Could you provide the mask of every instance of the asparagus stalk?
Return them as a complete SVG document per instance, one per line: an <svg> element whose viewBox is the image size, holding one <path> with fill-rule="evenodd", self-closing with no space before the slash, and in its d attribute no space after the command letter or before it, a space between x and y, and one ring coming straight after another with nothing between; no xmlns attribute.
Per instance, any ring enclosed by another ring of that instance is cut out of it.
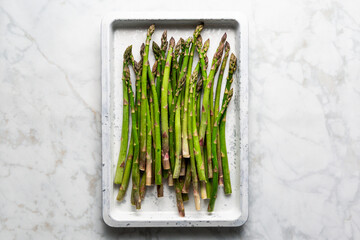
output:
<svg viewBox="0 0 360 240"><path fill-rule="evenodd" d="M128 187L131 172L133 161L135 146L134 148L134 143L135 143L133 131L131 131L131 136L130 141L129 150L126 163L122 181L117 197L117 201L122 201L124 197ZM132 63L135 73L138 68L138 63L134 61L134 59L130 50L130 54L127 54L124 58L124 59L129 58ZM135 108L135 113L134 113L136 116L137 110L136 104L132 104L131 97L130 95L130 101L131 113ZM128 91L129 86L127 82L125 81L124 81L123 85L126 85ZM138 132L138 128L137 123L135 127L137 134Z"/></svg>
<svg viewBox="0 0 360 240"><path fill-rule="evenodd" d="M199 67L200 65L198 64L195 69L192 75L192 79L191 81L193 85L190 90L191 98L191 100L189 106L191 110L190 113L190 119L193 119L192 120L189 124L190 131L192 136L193 146L193 150L195 155L197 168L198 176L200 181L207 181L205 175L205 169L204 164L201 153L201 149L200 145L199 140L196 123L195 110L193 109L195 98L195 92L196 94L195 88L196 80L198 76Z"/></svg>
<svg viewBox="0 0 360 240"><path fill-rule="evenodd" d="M162 183L162 177L161 156L161 141L160 120L160 114L159 101L156 89L154 77L152 72L148 68L148 74L152 93L154 102L154 116L155 136L155 184L157 185L161 185ZM156 68L158 64L154 64L153 70Z"/></svg>
<svg viewBox="0 0 360 240"><path fill-rule="evenodd" d="M216 93L215 97L213 121L216 117L219 111L220 95L222 82L225 69L230 50L230 44L227 42L225 42L225 52L221 65L218 79L216 89Z"/></svg>
<svg viewBox="0 0 360 240"><path fill-rule="evenodd" d="M180 68L182 67L183 61L185 55L186 43L184 39L180 38L181 52L180 51L179 64L178 63L179 67L177 70L177 79L180 79L180 70L181 70Z"/></svg>
<svg viewBox="0 0 360 240"><path fill-rule="evenodd" d="M203 87L203 79L200 77L197 82L196 90L196 94L195 98L196 102L196 122L197 130L199 131L200 118L200 114L201 98L200 100L201 91Z"/></svg>
<svg viewBox="0 0 360 240"><path fill-rule="evenodd" d="M155 131L155 125L154 108L154 104L153 95L152 93L150 84L148 84L148 94L150 97L149 96L150 112L151 127L152 139L152 149L151 154L152 152L152 157L153 161L152 162L152 166L154 165L155 155L156 146ZM152 179L154 175L154 170L152 170ZM150 83L150 78L148 75L148 77ZM150 70L150 67L149 68Z"/></svg>
<svg viewBox="0 0 360 240"><path fill-rule="evenodd" d="M191 174L191 165L190 161L187 161L186 166L184 169L185 171L184 177L185 175L184 184L182 189L182 193L188 193L191 182L192 177ZM184 162L185 164L185 161Z"/></svg>
<svg viewBox="0 0 360 240"><path fill-rule="evenodd" d="M123 64L123 107L122 126L121 139L120 150L119 154L118 159L114 181L115 184L121 184L123 178L123 174L125 165L125 161L127 150L128 145L129 113L129 100L127 88L124 81L125 73L125 67L128 65L132 49L132 46L130 46L125 50L124 54L123 59L124 57Z"/></svg>
<svg viewBox="0 0 360 240"><path fill-rule="evenodd" d="M175 132L175 117L176 111L175 106L176 108L175 102L176 104L178 100L184 84L185 82L185 77L183 77L183 78L179 80L174 94L174 98L172 100L172 104L171 102L169 110L170 118L170 122L169 126L171 126ZM176 164L179 164L180 160L179 158L180 154L179 153L175 154L176 150L175 144L176 142L176 136L174 133L169 131L170 135L170 140L173 139L170 143L170 162L172 167L172 171L174 175L174 169ZM178 178L178 172L176 176L172 178ZM178 166L177 169L179 169ZM181 137L180 140L181 142Z"/></svg>
<svg viewBox="0 0 360 240"><path fill-rule="evenodd" d="M139 191L140 199L143 200L145 196L146 188L146 182L147 174L145 173L143 173L140 180L140 184Z"/></svg>
<svg viewBox="0 0 360 240"><path fill-rule="evenodd" d="M180 172L179 176L185 176L186 174L186 164L187 158L182 158Z"/></svg>
<svg viewBox="0 0 360 240"><path fill-rule="evenodd" d="M163 184L159 185L157 185L157 196L160 197L158 198L163 197Z"/></svg>
<svg viewBox="0 0 360 240"><path fill-rule="evenodd" d="M162 35L161 42L161 70L160 74L161 82L163 79L165 67L165 55L168 44L167 37L167 31L165 30ZM161 84L162 87L162 82Z"/></svg>
<svg viewBox="0 0 360 240"><path fill-rule="evenodd" d="M209 177L208 169L209 168L205 167L205 173L208 180L206 183L206 192L207 194L206 199L209 199L211 195L211 191L212 185L211 181ZM205 145L203 149L203 153L204 159L207 159L207 149ZM206 160L205 163L207 162Z"/></svg>
<svg viewBox="0 0 360 240"><path fill-rule="evenodd" d="M197 170L199 178L201 182L200 188L201 196L203 199L207 198L206 186L206 182L208 182L207 175L205 171L205 166L203 158L202 159L203 154L202 149L199 142L198 133L196 122L196 116L193 114L196 113L196 103L195 105L196 96L195 85L199 70L198 65L196 69L194 70L193 77L194 87L190 90L192 95L191 100L191 107L190 105L192 115L191 119L192 119L190 124L192 124L191 128L193 135L194 149L194 153L196 158ZM201 175L203 175L203 179L202 181Z"/></svg>
<svg viewBox="0 0 360 240"><path fill-rule="evenodd" d="M155 42L153 42L152 46L153 54L154 52L155 59L157 63L157 69L156 74L153 74L156 79L156 87L157 95L160 96L161 92L161 78L160 74L161 70L161 50L157 43Z"/></svg>
<svg viewBox="0 0 360 240"><path fill-rule="evenodd" d="M189 130L189 145L191 150L190 153L191 170L192 174L193 186L193 191L195 203L195 206L196 210L200 210L200 196L198 190L198 181L196 173L198 173L199 178L201 181L205 181L205 178L204 169L198 168L196 168L195 163L195 156L193 155L197 154L197 152L194 147L193 135L194 131L193 126L193 121L195 116L193 114L194 99L195 85L198 72L198 69L199 65L197 65L191 77L190 84L190 103L189 105L190 109L188 116ZM203 176L199 176L202 174L201 171L203 172ZM200 159L201 161L201 157L200 155Z"/></svg>
<svg viewBox="0 0 360 240"><path fill-rule="evenodd" d="M138 122L137 121L138 127L138 134L140 134L140 124L141 110L140 112L141 106L141 78L142 74L143 58L145 50L145 45L143 42L140 48L140 55L141 59L140 60L134 68L135 73L136 77L136 93L135 97L136 101L136 111Z"/></svg>
<svg viewBox="0 0 360 240"><path fill-rule="evenodd" d="M127 190L130 177L131 170L132 166L134 147L134 136L131 132L131 135L129 149L128 155L126 163L123 177L122 182L120 186L117 198L118 201L122 201L124 197Z"/></svg>
<svg viewBox="0 0 360 240"><path fill-rule="evenodd" d="M209 125L211 124L207 124L206 129L206 140L205 138L206 144L207 157L208 169L208 178L213 178L213 171L212 160L211 143L211 126ZM211 121L210 111L208 111L206 116L208 123L212 122Z"/></svg>
<svg viewBox="0 0 360 240"><path fill-rule="evenodd" d="M169 156L169 146L168 119L168 88L170 71L170 67L172 58L173 50L175 43L174 39L172 38L171 37L170 41L168 53L165 66L163 80L162 78L161 99L161 119L162 141L162 158L163 168L166 170L170 169Z"/></svg>
<svg viewBox="0 0 360 240"><path fill-rule="evenodd" d="M181 185L178 179L176 179L174 180L176 195L177 205L178 211L180 216L183 217L185 216L185 213L183 201L183 197L181 191Z"/></svg>
<svg viewBox="0 0 360 240"><path fill-rule="evenodd" d="M132 167L132 172L133 190L132 197L137 209L141 209L141 201L139 191L140 178L140 174L138 166L139 162L139 144L137 124L137 118L135 108L134 99L134 95L132 89L130 78L130 72L128 67L126 65L124 72L124 79L127 86L128 94L130 103L131 111L132 129L134 153ZM121 199L121 197L118 198Z"/></svg>
<svg viewBox="0 0 360 240"><path fill-rule="evenodd" d="M173 172L173 177L174 179L178 179L179 177L181 165L182 158L181 149L181 121L180 117L181 113L180 105L181 103L181 97L178 97L175 109L175 164Z"/></svg>
<svg viewBox="0 0 360 240"><path fill-rule="evenodd" d="M146 185L149 186L151 185L152 173L152 130L151 132L152 126L151 122L150 109L150 105L148 101L148 99L146 99L147 106L146 107L146 112L147 132L147 136L146 145L147 143L146 150Z"/></svg>
<svg viewBox="0 0 360 240"><path fill-rule="evenodd" d="M189 101L189 87L192 70L193 60L195 49L195 45L197 38L200 34L203 28L203 25L198 25L195 30L193 34L192 44L190 52L190 54L187 71L185 87L184 104L184 116L188 115ZM182 149L183 157L185 158L189 158L190 156L189 152L188 133L188 122L187 124L188 118L189 117L184 117L182 123L183 128L182 129L182 141L183 139L182 145Z"/></svg>
<svg viewBox="0 0 360 240"><path fill-rule="evenodd" d="M209 99L209 87L210 86L206 85L207 81L207 75L206 71L208 63L208 59L206 54L209 47L210 41L209 39L205 41L203 47L202 44L202 39L200 36L197 42L197 50L199 53L200 60L202 85L205 85L203 100L202 117L201 121L202 123L206 123L205 128L207 139L206 137L206 141L207 149L206 147L207 155L206 153L207 158L204 157L204 161L206 162L207 172L206 170L207 179L212 178L212 170L211 149L211 143L210 124L206 124L211 122L210 121L210 114L208 109L209 105L208 103ZM200 138L199 142L200 146L204 146L204 140ZM199 133L200 131L200 126L199 128ZM207 106L207 108L203 107Z"/></svg>
<svg viewBox="0 0 360 240"><path fill-rule="evenodd" d="M228 57L229 56L230 46L228 42L226 42L225 45L225 52L223 60L221 66L216 89L216 93L214 107L214 114L213 114L211 122L213 123L218 113L219 109L220 96L222 81ZM224 185L223 174L223 170L222 161L219 161L219 184L220 186ZM221 153L220 144L217 144L217 158L221 160ZM220 138L219 133L217 134L218 142L220 142Z"/></svg>
<svg viewBox="0 0 360 240"><path fill-rule="evenodd" d="M210 121L211 132L212 134L212 129L214 122L214 116L213 118L214 112L214 102L213 104L214 98L214 89L213 91L214 85L214 78L219 66L220 66L222 56L224 47L225 46L224 44L226 40L227 34L225 33L221 39L221 40L219 44L219 49L221 46L221 50L219 53L219 57L216 62L214 58L213 61L213 66L215 63L215 71L210 71L209 78L211 79L210 98L210 105L209 103L210 109L210 117L211 123Z"/></svg>
<svg viewBox="0 0 360 240"><path fill-rule="evenodd" d="M232 191L230 178L230 174L227 155L226 142L225 132L226 118L226 111L225 109L224 115L220 124L220 128L219 132L220 142L221 160L223 168L224 182L224 188L225 194L231 194ZM233 81L233 75L237 67L237 62L236 64L237 59L233 53L230 58L229 69L229 71L223 99L226 99L229 93L231 85Z"/></svg>
<svg viewBox="0 0 360 240"><path fill-rule="evenodd" d="M181 38L177 43L175 47L172 62L171 79L172 90L175 91L177 83L177 74L179 67L178 61L177 61L179 53L181 49L181 45L183 40Z"/></svg>
<svg viewBox="0 0 360 240"><path fill-rule="evenodd" d="M216 151L217 139L217 134L218 126L229 103L231 99L233 94L233 90L231 89L228 94L223 105L221 110L215 120L213 128L212 137L212 145L213 165L214 167L213 172L214 176L213 177L213 182L211 196L208 207L208 212L212 212L214 209L215 202L217 197L218 181L218 163Z"/></svg>
<svg viewBox="0 0 360 240"><path fill-rule="evenodd" d="M168 174L168 184L169 186L173 186L173 180L171 166L175 161L174 136L173 129L173 125L171 121L169 120L168 124L169 140L169 152L170 168L169 170L165 170ZM168 106L171 106L171 105L173 98L173 93L171 81L168 85ZM171 116L171 114L170 107L169 108L168 115Z"/></svg>
<svg viewBox="0 0 360 240"><path fill-rule="evenodd" d="M226 34L224 34L216 51L214 55L211 68L210 73L208 78L206 78L205 61L204 50L208 48L209 44L207 40L204 44L204 45L199 54L200 55L200 59L202 71L202 75L205 86L204 94L203 97L202 110L202 114L203 116L207 116L208 113L210 109L209 108L212 104L212 98L210 98L211 94L211 88L214 76L215 76L215 71L221 60L221 58L224 46L224 43L226 39ZM199 133L200 143L203 146L206 129L208 122L208 118L204 117L201 120Z"/></svg>
<svg viewBox="0 0 360 240"><path fill-rule="evenodd" d="M146 154L146 137L147 139L146 132L146 108L147 90L146 92L147 86L147 81L148 61L149 47L151 39L151 37L155 30L155 25L151 25L148 30L147 35L145 46L145 49L143 57L143 64L141 82L141 104L140 131L140 147L141 153L140 151L139 169L143 171L145 170Z"/></svg>

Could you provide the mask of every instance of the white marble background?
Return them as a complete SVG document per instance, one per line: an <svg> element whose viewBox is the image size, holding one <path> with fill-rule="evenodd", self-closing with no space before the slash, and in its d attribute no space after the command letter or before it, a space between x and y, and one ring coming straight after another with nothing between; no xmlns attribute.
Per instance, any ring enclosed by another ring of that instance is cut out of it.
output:
<svg viewBox="0 0 360 240"><path fill-rule="evenodd" d="M178 4L167 1L149 2L128 1L50 0L0 0L0 239L168 239L172 237L179 239L360 239L360 2L355 0L319 1L291 1L287 0L259 1L182 1ZM249 18L250 40L249 72L250 83L250 218L243 228L210 229L111 229L103 223L101 213L101 162L100 22L103 15L111 11L189 11L202 9L207 11L228 9L243 11Z"/></svg>

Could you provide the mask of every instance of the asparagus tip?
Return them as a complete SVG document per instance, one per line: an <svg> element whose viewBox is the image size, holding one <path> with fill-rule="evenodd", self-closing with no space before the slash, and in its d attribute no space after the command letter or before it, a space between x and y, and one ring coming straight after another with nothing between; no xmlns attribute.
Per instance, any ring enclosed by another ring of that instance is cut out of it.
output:
<svg viewBox="0 0 360 240"><path fill-rule="evenodd" d="M199 53L201 51L202 43L202 37L203 36L199 35L196 42L196 46Z"/></svg>
<svg viewBox="0 0 360 240"><path fill-rule="evenodd" d="M140 53L141 59L143 57L145 50L145 45L143 42L140 48Z"/></svg>
<svg viewBox="0 0 360 240"><path fill-rule="evenodd" d="M125 61L129 61L130 59L130 57L132 53L132 45L131 45L127 47L125 51L123 56L124 60Z"/></svg>
<svg viewBox="0 0 360 240"><path fill-rule="evenodd" d="M181 38L180 38L175 47L175 55L177 56L179 53L181 48L182 42L181 43Z"/></svg>
<svg viewBox="0 0 360 240"><path fill-rule="evenodd" d="M155 62L152 69L152 74L153 72L154 76L157 71L158 61L155 61Z"/></svg>
<svg viewBox="0 0 360 240"><path fill-rule="evenodd" d="M181 42L181 49L183 55L185 50L186 44L186 43L184 39L182 38L181 37L179 41Z"/></svg>
<svg viewBox="0 0 360 240"><path fill-rule="evenodd" d="M129 65L125 65L123 70L124 78L127 84L128 80L129 82L130 76L130 70L128 66Z"/></svg>
<svg viewBox="0 0 360 240"><path fill-rule="evenodd" d="M222 37L221 40L222 43L224 43L227 37L227 33L225 32Z"/></svg>
<svg viewBox="0 0 360 240"><path fill-rule="evenodd" d="M197 80L196 90L197 92L201 91L203 84L203 78L199 78L198 82Z"/></svg>
<svg viewBox="0 0 360 240"><path fill-rule="evenodd" d="M150 36L154 33L155 29L155 24L153 24L149 27L148 31L148 35Z"/></svg>
<svg viewBox="0 0 360 240"><path fill-rule="evenodd" d="M162 35L161 42L161 50L165 51L166 49L168 44L167 39L167 30L165 30Z"/></svg>
<svg viewBox="0 0 360 240"><path fill-rule="evenodd" d="M207 69L209 61L208 56L205 56L204 61L205 59L205 68Z"/></svg>
<svg viewBox="0 0 360 240"><path fill-rule="evenodd" d="M140 73L142 71L143 59L139 60L141 61L135 63L135 72Z"/></svg>
<svg viewBox="0 0 360 240"><path fill-rule="evenodd" d="M191 76L191 80L190 81L191 83L190 84L194 83L198 77L198 71L194 70Z"/></svg>
<svg viewBox="0 0 360 240"><path fill-rule="evenodd" d="M237 65L237 60L236 56L232 53L230 57L229 69L230 73L231 73L235 72Z"/></svg>
<svg viewBox="0 0 360 240"><path fill-rule="evenodd" d="M159 45L155 42L153 40L152 48L156 59L158 59L160 55L160 49Z"/></svg>
<svg viewBox="0 0 360 240"><path fill-rule="evenodd" d="M204 25L202 24L201 24L197 26L195 30L193 35L194 37L195 40L199 35L200 33L203 29Z"/></svg>
<svg viewBox="0 0 360 240"><path fill-rule="evenodd" d="M186 42L186 48L189 48L190 46L191 41L192 43L192 39L193 38L189 37Z"/></svg>
<svg viewBox="0 0 360 240"><path fill-rule="evenodd" d="M172 37L171 37L169 46L170 48L174 48L175 42L174 38Z"/></svg>
<svg viewBox="0 0 360 240"><path fill-rule="evenodd" d="M210 39L208 39L204 42L203 51L206 52L207 52L209 48L210 44Z"/></svg>
<svg viewBox="0 0 360 240"><path fill-rule="evenodd" d="M186 75L184 75L179 81L178 86L179 91L184 85L186 81Z"/></svg>
<svg viewBox="0 0 360 240"><path fill-rule="evenodd" d="M230 50L230 45L226 40L225 45L225 52L229 52Z"/></svg>

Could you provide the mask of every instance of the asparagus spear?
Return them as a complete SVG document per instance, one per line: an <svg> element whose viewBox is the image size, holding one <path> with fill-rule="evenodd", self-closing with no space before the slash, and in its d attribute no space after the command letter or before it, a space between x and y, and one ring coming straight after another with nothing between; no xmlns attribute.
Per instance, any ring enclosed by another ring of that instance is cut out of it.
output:
<svg viewBox="0 0 360 240"><path fill-rule="evenodd" d="M207 194L206 199L209 199L211 195L212 184L210 179L209 176L208 168L206 166L205 168L205 173L208 180L206 183L206 192ZM207 158L207 150L206 146L204 146L202 154L203 154L205 161ZM205 163L207 162L206 160Z"/></svg>
<svg viewBox="0 0 360 240"><path fill-rule="evenodd" d="M210 109L208 109L206 117L209 124L207 124L206 129L206 140L205 138L206 144L207 157L208 169L208 178L213 178L213 171L212 160L211 143L211 126L210 121L211 123ZM210 108L209 105L208 108Z"/></svg>
<svg viewBox="0 0 360 240"><path fill-rule="evenodd" d="M201 189L201 196L203 199L207 198L206 189L206 182L208 182L208 180L205 172L205 168L204 161L202 157L203 156L202 149L199 142L197 126L196 125L196 116L192 114L192 119L190 124L192 124L191 128L193 136L194 148L194 153L196 158L197 170L199 178L201 182L200 191ZM194 70L193 77L194 86L191 90L192 99L191 102L191 113L195 113L196 111L196 103L195 105L196 96L195 85L199 70L198 71L198 67Z"/></svg>
<svg viewBox="0 0 360 240"><path fill-rule="evenodd" d="M139 162L139 142L138 138L137 119L135 108L134 99L134 95L132 89L130 78L130 72L128 67L126 65L124 72L124 79L127 86L131 110L132 129L134 152L133 162L132 169L133 193L134 202L136 206L136 210L141 208L141 201L139 192L140 174L138 166ZM121 197L118 198L121 199Z"/></svg>
<svg viewBox="0 0 360 240"><path fill-rule="evenodd" d="M233 94L233 90L231 89L228 94L223 105L221 110L217 116L214 123L212 135L212 145L213 165L214 167L213 172L214 176L213 177L213 182L211 196L208 207L208 212L212 212L214 209L214 207L217 195L218 183L218 163L216 151L217 139L217 134L218 126L229 103L231 99Z"/></svg>
<svg viewBox="0 0 360 240"><path fill-rule="evenodd" d="M170 165L175 162L175 155L173 145L174 147L173 129L173 125L171 121L169 119L168 124L169 142L169 155ZM173 98L173 93L171 81L170 81L168 85L168 108L169 106L168 116L170 116L171 115L170 108ZM168 178L168 186L173 186L173 179L172 175L171 166L169 170L164 170L167 172Z"/></svg>
<svg viewBox="0 0 360 240"><path fill-rule="evenodd" d="M183 77L183 78L179 80L174 94L174 99L173 97L172 102L169 109L170 120L169 126L171 126L175 132L175 106L175 104L178 100L184 84L185 82L185 77ZM170 135L170 140L173 139L170 143L170 162L172 167L172 171L174 175L174 169L176 164L179 164L180 160L179 157L179 153L175 154L176 150L175 144L176 142L176 135L172 132L169 131ZM176 177L172 176L174 177L172 178L178 178L178 173L177 173ZM175 158L176 159L178 160L176 162Z"/></svg>
<svg viewBox="0 0 360 240"><path fill-rule="evenodd" d="M167 37L167 31L165 30L162 35L161 42L161 70L160 74L161 82L163 79L165 67L165 55L168 44ZM162 87L162 82L161 84Z"/></svg>
<svg viewBox="0 0 360 240"><path fill-rule="evenodd" d="M180 51L179 62L179 69L177 71L177 79L180 79L180 70L181 70L180 68L182 67L184 56L185 56L186 42L184 39L180 38L181 52Z"/></svg>
<svg viewBox="0 0 360 240"><path fill-rule="evenodd" d="M213 123L217 115L219 110L220 94L222 81L228 57L229 56L230 46L228 42L226 42L225 45L225 52L223 60L221 66L216 89L216 93L214 107L214 114L213 114L211 122ZM220 186L224 185L223 174L223 170L222 161L219 161L219 184ZM217 158L221 160L221 153L220 144L217 144ZM220 138L219 133L217 134L218 142L220 142Z"/></svg>
<svg viewBox="0 0 360 240"><path fill-rule="evenodd" d="M186 166L185 177L184 184L182 189L182 193L188 193L191 182L192 177L191 172L191 162L189 161L188 160Z"/></svg>
<svg viewBox="0 0 360 240"><path fill-rule="evenodd" d="M128 155L126 163L123 177L122 182L120 186L117 198L118 201L122 201L124 197L127 190L130 177L131 170L132 166L134 147L134 136L131 132L131 135L129 149Z"/></svg>
<svg viewBox="0 0 360 240"><path fill-rule="evenodd" d="M163 197L163 184L159 184L161 185L157 185L157 196L160 197L158 198Z"/></svg>
<svg viewBox="0 0 360 240"><path fill-rule="evenodd" d="M145 50L145 45L143 42L140 48L140 56L141 58L137 65L134 68L136 76L136 93L135 97L136 101L136 111L138 122L137 121L138 127L138 134L140 134L140 124L141 110L140 112L141 106L141 78L142 74L143 58Z"/></svg>
<svg viewBox="0 0 360 240"><path fill-rule="evenodd" d="M155 140L155 183L156 185L160 185L162 184L162 180L161 153L161 141L160 120L160 114L159 101L156 89L154 77L152 72L148 68L148 72L150 84L154 102L154 110ZM152 69L157 68L158 63L157 65L156 63Z"/></svg>
<svg viewBox="0 0 360 240"><path fill-rule="evenodd" d="M197 129L199 132L200 117L200 113L201 99L201 91L203 87L203 79L200 77L197 82L196 90L196 94L195 98L196 102L196 123Z"/></svg>
<svg viewBox="0 0 360 240"><path fill-rule="evenodd" d="M145 49L143 57L143 64L141 82L141 104L140 131L140 147L141 153L140 151L139 169L143 171L145 170L146 154L146 115L145 117L146 112L147 86L147 80L148 62L149 46L151 39L151 37L155 30L155 25L151 25L148 30L147 35L145 46Z"/></svg>
<svg viewBox="0 0 360 240"><path fill-rule="evenodd" d="M181 185L178 179L176 179L174 180L176 195L177 205L178 211L180 216L183 217L185 216L185 213L183 201L183 197L181 191Z"/></svg>
<svg viewBox="0 0 360 240"><path fill-rule="evenodd" d="M168 53L165 66L163 80L162 78L161 99L161 119L162 141L162 158L163 168L166 170L170 169L169 156L169 141L168 134L169 136L168 129L168 87L169 81L170 67L172 58L173 50L175 43L174 39L172 38L171 37L170 41Z"/></svg>
<svg viewBox="0 0 360 240"><path fill-rule="evenodd" d="M181 165L182 158L181 149L181 122L180 115L181 115L180 111L181 111L180 107L181 101L181 97L178 97L175 109L175 164L173 172L173 177L174 179L178 179L179 177Z"/></svg>
<svg viewBox="0 0 360 240"><path fill-rule="evenodd" d="M210 73L208 78L206 78L206 74L204 50L209 46L207 42L207 40L204 44L204 45L199 54L200 55L200 59L202 71L202 75L205 86L204 94L203 97L202 110L202 114L203 116L207 116L208 112L209 112L209 108L212 104L212 99L210 98L212 82L215 75L215 71L220 62L224 46L224 42L226 38L226 34L224 34L216 51L213 58L211 69ZM199 135L200 140L200 144L203 146L206 129L208 122L207 118L203 117L201 120ZM210 102L211 104L208 103Z"/></svg>
<svg viewBox="0 0 360 240"><path fill-rule="evenodd" d="M186 174L186 166L187 158L182 158L180 171L179 176L185 176Z"/></svg>
<svg viewBox="0 0 360 240"><path fill-rule="evenodd" d="M203 28L203 24L197 26L193 34L192 44L190 52L190 54L187 71L185 87L184 104L184 116L188 114L188 110L189 106L188 107L189 99L189 87L192 70L193 60L195 49L195 45L197 38L200 34ZM183 139L182 145L182 149L183 157L185 158L189 158L190 156L189 152L188 133L188 125L187 120L188 122L188 117L184 117L182 121L182 127L183 125L182 132L182 141Z"/></svg>
<svg viewBox="0 0 360 240"><path fill-rule="evenodd" d="M155 75L154 73L154 77L156 77L156 89L158 97L160 96L161 92L161 78L160 74L161 70L161 50L157 43L155 42L153 42L152 45L152 47L156 62L157 62L157 71Z"/></svg>
<svg viewBox="0 0 360 240"><path fill-rule="evenodd" d="M172 90L175 91L177 83L177 74L179 67L178 61L177 61L179 53L181 49L181 46L183 39L180 39L177 43L175 47L172 62L171 79Z"/></svg>
<svg viewBox="0 0 360 240"><path fill-rule="evenodd" d="M191 83L192 85L190 89L191 98L189 99L191 100L189 105L191 112L190 110L189 119L192 121L189 121L189 133L192 137L193 151L194 154L196 159L196 163L198 176L200 181L207 181L205 175L204 163L202 158L201 151L197 129L196 124L196 119L194 114L195 112L192 108L194 104L195 94L195 88L196 80L198 76L199 66L200 66L198 63L191 77Z"/></svg>
<svg viewBox="0 0 360 240"><path fill-rule="evenodd" d="M215 119L219 111L220 95L222 82L225 69L230 50L230 44L227 42L225 42L225 52L221 65L217 83L215 100L214 107L214 113L213 118Z"/></svg>
<svg viewBox="0 0 360 240"><path fill-rule="evenodd" d="M232 191L231 186L230 177L230 173L228 163L226 144L225 132L226 118L226 110L220 124L220 128L219 132L220 140L221 160L223 168L224 182L224 188L225 194L231 194ZM229 93L231 85L233 81L233 75L236 69L237 65L236 61L238 61L233 53L230 58L229 69L226 86L223 99L227 99L226 98Z"/></svg>
<svg viewBox="0 0 360 240"><path fill-rule="evenodd" d="M201 181L205 181L205 178L204 169L198 168L196 168L195 163L195 158L194 154L197 154L197 150L194 150L193 133L193 120L195 116L193 114L194 97L195 87L196 80L199 69L199 65L197 65L191 77L190 84L190 105L189 103L190 110L188 115L189 131L189 145L191 150L190 153L191 170L192 174L193 187L193 191L195 203L195 206L196 210L200 210L200 196L198 190L198 180L196 172L197 173L198 171L199 178ZM199 176L203 174L201 173L202 171L204 176Z"/></svg>
<svg viewBox="0 0 360 240"><path fill-rule="evenodd" d="M146 152L146 185L149 186L151 185L152 173L152 130L151 132L152 126L151 122L150 109L150 105L148 101L148 99L146 99L146 117L147 127Z"/></svg>
<svg viewBox="0 0 360 240"><path fill-rule="evenodd" d="M209 77L212 81L211 87L210 90L210 108L211 124L211 128L212 128L214 120L214 103L213 105L214 97L214 89L213 91L214 85L214 78L220 64L223 52L223 50L225 46L225 41L227 36L226 33L225 33L221 39L220 43L219 44L219 48L221 45L221 50L219 53L219 57L216 62L214 58L213 61L213 65L216 64L215 67L215 71L211 72L210 73ZM214 73L213 74L213 75L210 74Z"/></svg>
<svg viewBox="0 0 360 240"><path fill-rule="evenodd" d="M128 187L133 161L135 146L134 148L134 143L135 143L133 131L131 131L131 137L130 141L129 150L125 167L125 169L121 185L118 192L117 199L118 201L122 201L124 197ZM129 54L123 59L129 58L132 63L135 73L140 68L138 63L134 61L134 59L130 50L130 54ZM131 104L134 101L131 101L131 95L130 97L130 102L131 111L132 113L135 108L135 113L134 113L136 116L137 110L136 104ZM126 86L128 92L129 84L129 83L125 81L124 83ZM135 126L135 130L137 134L138 132L138 128L137 123ZM138 154L138 148L137 150L137 156ZM136 133L136 138L138 136ZM137 143L138 145L138 141L137 139ZM125 76L124 79L126 80Z"/></svg>
<svg viewBox="0 0 360 240"><path fill-rule="evenodd" d="M128 65L132 49L132 46L130 46L125 50L124 54L123 59L123 109L122 124L121 141L120 150L119 154L118 159L114 181L115 184L121 184L123 178L123 174L125 165L125 160L127 151L128 143L128 139L129 117L129 100L127 88L124 82L125 71L125 67Z"/></svg>
<svg viewBox="0 0 360 240"><path fill-rule="evenodd" d="M143 173L140 180L140 184L139 191L140 199L143 200L145 196L146 188L146 182L147 174L145 173Z"/></svg>

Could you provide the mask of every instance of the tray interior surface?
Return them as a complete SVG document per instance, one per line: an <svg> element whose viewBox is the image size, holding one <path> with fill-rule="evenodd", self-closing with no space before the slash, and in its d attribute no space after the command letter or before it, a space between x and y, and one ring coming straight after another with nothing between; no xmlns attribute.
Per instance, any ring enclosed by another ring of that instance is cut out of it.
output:
<svg viewBox="0 0 360 240"><path fill-rule="evenodd" d="M241 217L244 206L244 190L242 184L244 180L242 172L242 165L243 161L241 155L241 143L242 126L248 125L241 124L241 101L240 97L241 87L239 66L233 81L234 96L227 110L226 131L227 147L233 194L225 196L223 187L219 187L215 210L212 214L207 212L208 200L201 200L201 211L196 211L192 194L192 188L190 188L189 201L185 202L185 218L178 217L175 194L173 187L168 187L167 181L164 186L164 197L158 198L156 192L156 187L147 187L145 199L141 202L141 210L137 210L130 204L131 180L126 196L122 202L116 201L118 186L110 184L109 189L109 216L115 221L125 223L130 226L135 222L147 222L154 226L160 221L164 225L176 225L180 222L194 223L199 222L207 223L216 221L219 226L226 222L234 222ZM115 20L111 26L109 44L110 62L110 98L109 118L110 122L109 130L110 144L110 165L109 183L113 182L119 152L122 121L122 69L123 53L127 46L132 45L133 53L135 60L140 60L139 46L145 41L147 28L150 24L155 23L156 27L152 40L159 44L162 32L167 29L168 40L174 36L176 43L180 37L185 38L191 37L196 25L202 22L204 23L204 29L201 34L204 41L210 37L210 47L208 52L209 64L223 34L227 32L227 39L231 47L230 53L234 53L240 60L240 26L237 20L186 20ZM150 44L149 58L150 66L154 64L155 60ZM225 86L228 69L227 65L222 84L222 96ZM135 87L135 76L131 67L131 77L133 89ZM198 61L198 56L195 49L193 70ZM217 83L218 73L215 78L214 90Z"/></svg>

